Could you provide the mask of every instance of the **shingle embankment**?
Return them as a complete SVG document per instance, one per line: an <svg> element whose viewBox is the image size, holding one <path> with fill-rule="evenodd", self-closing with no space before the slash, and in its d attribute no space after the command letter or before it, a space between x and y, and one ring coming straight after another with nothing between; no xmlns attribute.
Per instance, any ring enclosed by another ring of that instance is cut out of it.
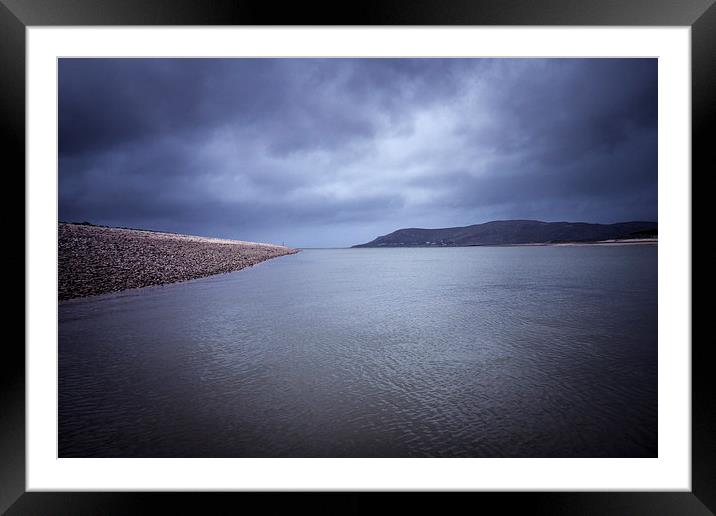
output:
<svg viewBox="0 0 716 516"><path fill-rule="evenodd" d="M298 250L278 245L218 239L176 234L72 224L60 223L58 230L58 263L59 301L147 286L178 282L238 270L272 258L298 252Z"/></svg>

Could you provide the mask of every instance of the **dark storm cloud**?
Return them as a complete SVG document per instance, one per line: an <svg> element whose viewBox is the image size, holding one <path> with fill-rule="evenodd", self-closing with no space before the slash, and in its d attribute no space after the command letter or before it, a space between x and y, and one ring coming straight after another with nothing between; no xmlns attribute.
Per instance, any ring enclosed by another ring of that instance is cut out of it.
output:
<svg viewBox="0 0 716 516"><path fill-rule="evenodd" d="M405 226L457 226L501 218L611 222L633 219L657 219L657 63L647 59L233 59L62 59L59 71L59 195L61 219L306 245L350 245Z"/></svg>

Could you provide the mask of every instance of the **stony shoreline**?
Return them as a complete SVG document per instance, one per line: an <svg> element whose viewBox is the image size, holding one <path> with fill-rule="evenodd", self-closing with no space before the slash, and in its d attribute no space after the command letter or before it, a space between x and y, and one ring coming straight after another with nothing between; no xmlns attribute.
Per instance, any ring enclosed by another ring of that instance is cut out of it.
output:
<svg viewBox="0 0 716 516"><path fill-rule="evenodd" d="M176 234L64 223L58 225L58 293L60 301L148 286L172 283L235 271L272 258L299 252L299 250L277 245Z"/></svg>

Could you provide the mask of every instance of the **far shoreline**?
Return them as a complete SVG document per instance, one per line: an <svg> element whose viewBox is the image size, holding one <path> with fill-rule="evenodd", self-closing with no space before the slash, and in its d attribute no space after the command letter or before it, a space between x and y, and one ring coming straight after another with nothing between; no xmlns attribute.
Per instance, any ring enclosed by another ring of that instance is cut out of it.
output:
<svg viewBox="0 0 716 516"><path fill-rule="evenodd" d="M654 238L655 239L635 239L613 240L609 240L586 242L570 242L548 243L506 244L510 247L535 246L567 247L578 246L622 246L645 245L658 245L658 239Z"/></svg>
<svg viewBox="0 0 716 516"><path fill-rule="evenodd" d="M343 248L341 249L433 249L456 248L491 247L571 247L594 246L624 246L647 245L658 245L658 238L650 238L646 239L633 239L613 240L576 242L550 242L528 243L500 244L449 245L380 245L374 246L360 245ZM315 249L332 249L330 248L312 248Z"/></svg>

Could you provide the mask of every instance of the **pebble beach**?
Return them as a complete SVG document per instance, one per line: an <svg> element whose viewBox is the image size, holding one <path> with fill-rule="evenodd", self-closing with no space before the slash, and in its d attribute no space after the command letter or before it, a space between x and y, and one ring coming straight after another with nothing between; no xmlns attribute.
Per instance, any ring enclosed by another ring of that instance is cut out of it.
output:
<svg viewBox="0 0 716 516"><path fill-rule="evenodd" d="M142 287L172 283L240 270L272 258L300 252L296 249L278 245L139 230L66 223L60 223L58 229L58 288L60 301Z"/></svg>

